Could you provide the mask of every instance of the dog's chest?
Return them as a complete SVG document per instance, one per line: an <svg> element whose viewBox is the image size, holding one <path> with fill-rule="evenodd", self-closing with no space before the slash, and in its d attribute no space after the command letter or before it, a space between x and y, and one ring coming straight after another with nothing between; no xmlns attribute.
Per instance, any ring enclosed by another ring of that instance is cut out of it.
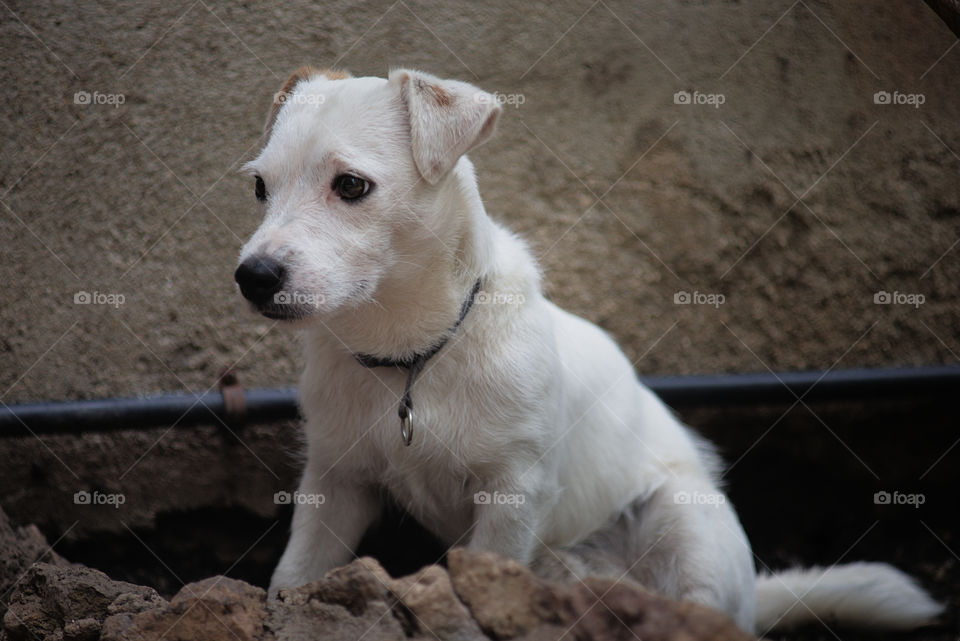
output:
<svg viewBox="0 0 960 641"><path fill-rule="evenodd" d="M389 465L381 475L380 482L387 493L410 514L447 544L460 540L469 530L472 523L474 506L469 475L458 469L453 469L445 462L425 462L419 465L412 465L407 460L401 465Z"/></svg>
<svg viewBox="0 0 960 641"><path fill-rule="evenodd" d="M490 419L463 394L461 385L437 385L445 379L428 375L415 386L413 394L413 440L409 446L404 445L401 435L397 395L384 390L350 409L348 422L354 425L354 430L364 430L365 435L342 463L361 469L369 482L378 485L424 526L449 544L464 538L473 521L475 492L482 487L487 465L477 458L477 452L489 449L478 446L477 439L483 436L482 423ZM385 382L397 382L385 377Z"/></svg>
<svg viewBox="0 0 960 641"><path fill-rule="evenodd" d="M474 508L473 495L480 483L478 474L480 466L472 458L475 449L464 435L463 419L454 419L456 400L448 397L444 399L426 393L423 387L421 392L414 400L413 442L409 447L402 444L398 418L395 412L390 413L375 438L382 464L377 481L394 499L425 526L447 542L456 541L468 530L472 521Z"/></svg>
<svg viewBox="0 0 960 641"><path fill-rule="evenodd" d="M485 480L494 475L511 450L502 441L507 431L502 424L505 405L484 403L483 385L468 370L448 366L447 362L438 362L436 369L424 373L413 387L413 442L404 446L397 412L406 379L406 372L384 368L369 370L355 366L345 369L336 376L324 376L322 385L315 385L319 378L306 377L301 389L309 392L302 400L311 438L325 453L324 459L334 458L337 471L363 483L379 486L422 524L449 544L460 539L469 531L475 510L474 493L486 487Z"/></svg>

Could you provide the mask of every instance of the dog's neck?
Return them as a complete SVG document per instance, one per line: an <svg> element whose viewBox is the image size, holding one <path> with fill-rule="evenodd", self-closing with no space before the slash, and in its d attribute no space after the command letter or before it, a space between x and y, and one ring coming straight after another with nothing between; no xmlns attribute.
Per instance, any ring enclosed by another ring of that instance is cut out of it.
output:
<svg viewBox="0 0 960 641"><path fill-rule="evenodd" d="M452 235L443 239L432 237L427 241L433 250L416 259L423 264L414 277L402 270L387 276L379 285L373 298L314 325L317 335L347 353L369 355L381 358L402 360L428 349L446 336L457 319L465 299L469 296L477 281L492 270L491 237L493 233L493 223L484 210L471 166L463 162L446 179L452 183L444 185L445 207L466 213L456 217Z"/></svg>

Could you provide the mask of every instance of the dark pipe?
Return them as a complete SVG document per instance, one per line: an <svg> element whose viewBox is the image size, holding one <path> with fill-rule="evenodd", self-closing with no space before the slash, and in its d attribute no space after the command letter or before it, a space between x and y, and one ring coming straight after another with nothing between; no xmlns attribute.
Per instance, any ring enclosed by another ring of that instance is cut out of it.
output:
<svg viewBox="0 0 960 641"><path fill-rule="evenodd" d="M960 365L938 365L912 368L853 369L824 372L800 372L641 377L668 405L677 408L742 404L792 404L799 397L805 402L841 401L870 401L884 398L941 395L960 391Z"/></svg>
<svg viewBox="0 0 960 641"><path fill-rule="evenodd" d="M46 402L5 406L0 406L0 436L21 436L27 434L75 433L121 429L139 429L161 426L184 426L202 423L218 425L222 422L230 423L234 420L227 415L223 396L219 391L199 394L167 394L138 398L124 398L82 401ZM296 388L244 390L245 404L244 423L258 423L296 418L298 414Z"/></svg>
<svg viewBox="0 0 960 641"><path fill-rule="evenodd" d="M858 369L824 372L805 372L641 377L667 404L675 408L745 404L791 404L800 396L806 402L839 401L867 401L897 397L944 395L960 392L960 366L928 366L919 368ZM10 406L0 404L0 436L22 436L26 434L74 433L120 429L140 429L159 426L230 423L221 392L208 392L203 394L170 394L141 398L36 403ZM297 389L280 389L252 389L244 391L245 409L242 420L246 424L297 418Z"/></svg>

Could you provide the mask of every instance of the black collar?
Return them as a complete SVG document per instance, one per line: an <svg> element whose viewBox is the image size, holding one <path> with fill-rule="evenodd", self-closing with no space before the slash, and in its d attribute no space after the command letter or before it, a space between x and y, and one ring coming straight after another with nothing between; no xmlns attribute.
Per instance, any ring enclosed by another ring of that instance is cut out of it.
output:
<svg viewBox="0 0 960 641"><path fill-rule="evenodd" d="M356 360L363 366L368 368L383 367L390 367L403 368L409 371L405 391L401 401L398 414L401 420L401 435L406 446L412 442L412 409L411 388L416 378L423 370L428 360L438 353L450 340L469 312L481 287L481 279L478 278L470 293L461 306L459 317L440 341L423 351L402 359L383 358L367 354L355 354Z"/></svg>

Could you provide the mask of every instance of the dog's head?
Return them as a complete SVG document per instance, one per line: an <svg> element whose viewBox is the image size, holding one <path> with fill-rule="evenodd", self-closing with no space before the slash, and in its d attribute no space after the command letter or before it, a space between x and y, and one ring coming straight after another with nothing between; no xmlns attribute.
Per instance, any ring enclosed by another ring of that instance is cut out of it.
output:
<svg viewBox="0 0 960 641"><path fill-rule="evenodd" d="M263 223L242 249L235 277L241 291L258 311L271 318L294 320L327 313L372 300L380 282L418 264L425 244L448 237L456 225L457 208L444 206L460 187L450 178L469 169L455 169L463 155L490 137L501 108L494 97L468 84L409 70L394 70L387 78L354 78L344 73L303 68L292 75L276 95L266 123L267 144L257 158L244 166L254 182L254 196L263 214Z"/></svg>

